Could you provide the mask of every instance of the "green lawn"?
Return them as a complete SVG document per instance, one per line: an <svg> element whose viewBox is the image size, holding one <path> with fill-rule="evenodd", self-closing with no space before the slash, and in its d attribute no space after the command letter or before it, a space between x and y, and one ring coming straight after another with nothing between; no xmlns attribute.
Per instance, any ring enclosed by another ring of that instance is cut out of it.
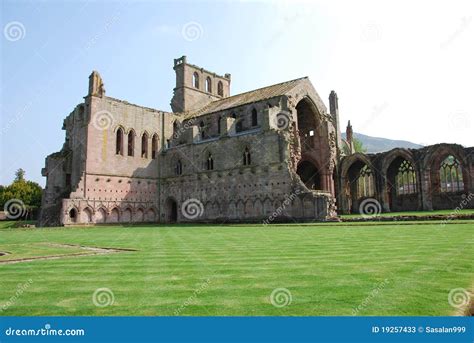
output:
<svg viewBox="0 0 474 343"><path fill-rule="evenodd" d="M95 247L131 248L139 251L32 261L0 265L0 315L326 315L454 315L457 310L448 303L448 293L455 288L471 289L474 281L474 261L472 248L474 241L474 221L450 221L446 226L439 222L290 224L280 225L162 226L31 229L12 229L4 222L0 227L0 251L9 251L10 255L0 256L0 261L16 258L75 253L80 247L64 247L59 244L72 244ZM274 307L269 300L272 290L285 287L291 294L292 302L283 307ZM114 303L105 307L95 306L91 298L98 288L109 288L114 294Z"/></svg>
<svg viewBox="0 0 474 343"><path fill-rule="evenodd" d="M427 216L440 215L449 216L454 214L465 215L469 215L474 214L474 209L462 209L457 211L451 210L445 210L423 211L415 211L393 212L385 212L376 215L379 216L395 216L393 217L400 216ZM357 218L362 216L359 214L347 214L345 215L340 215L340 217L345 218Z"/></svg>

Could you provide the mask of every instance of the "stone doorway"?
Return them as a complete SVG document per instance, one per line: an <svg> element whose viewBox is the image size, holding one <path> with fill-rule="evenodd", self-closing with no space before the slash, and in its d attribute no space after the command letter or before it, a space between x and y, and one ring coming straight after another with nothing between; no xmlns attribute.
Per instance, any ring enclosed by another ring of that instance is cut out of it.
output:
<svg viewBox="0 0 474 343"><path fill-rule="evenodd" d="M178 219L177 203L174 199L170 198L168 198L166 202L166 208L167 222L174 223L176 223Z"/></svg>

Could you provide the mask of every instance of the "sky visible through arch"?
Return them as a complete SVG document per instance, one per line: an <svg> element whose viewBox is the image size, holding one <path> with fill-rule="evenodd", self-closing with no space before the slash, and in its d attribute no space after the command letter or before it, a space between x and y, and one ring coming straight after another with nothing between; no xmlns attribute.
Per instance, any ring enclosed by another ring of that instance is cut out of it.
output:
<svg viewBox="0 0 474 343"><path fill-rule="evenodd" d="M354 131L373 136L407 140L425 145L443 142L474 146L474 65L474 1L433 2L423 1L290 1L286 2L250 1L21 1L3 0L1 4L1 128L0 185L12 182L15 170L21 167L26 170L26 177L44 185L41 169L48 154L60 150L64 141L63 120L86 95L91 70L98 70L103 78L107 95L141 105L168 111L175 79L172 67L174 58L187 55L188 61L220 74L232 73L231 94L238 93L308 75L327 107L329 92L334 89L338 93L341 127L351 120Z"/></svg>

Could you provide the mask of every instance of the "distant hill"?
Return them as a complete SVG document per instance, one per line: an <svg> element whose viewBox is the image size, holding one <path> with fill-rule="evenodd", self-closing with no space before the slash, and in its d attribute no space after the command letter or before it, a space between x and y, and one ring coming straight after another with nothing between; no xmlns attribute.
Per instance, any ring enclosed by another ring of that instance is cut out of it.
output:
<svg viewBox="0 0 474 343"><path fill-rule="evenodd" d="M390 150L394 148L413 148L415 149L424 147L418 144L407 141L401 140L394 140L383 138L369 136L354 132L354 137L362 142L363 146L366 148L368 153L375 153L382 152ZM342 137L345 139L346 136L345 133L342 133Z"/></svg>

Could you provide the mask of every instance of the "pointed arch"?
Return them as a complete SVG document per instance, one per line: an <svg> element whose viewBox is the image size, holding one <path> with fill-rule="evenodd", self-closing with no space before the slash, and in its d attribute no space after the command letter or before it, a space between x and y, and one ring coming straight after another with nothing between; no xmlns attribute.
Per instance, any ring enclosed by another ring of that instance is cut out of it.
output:
<svg viewBox="0 0 474 343"><path fill-rule="evenodd" d="M157 158L158 146L158 135L155 133L152 138L152 159L156 159Z"/></svg>
<svg viewBox="0 0 474 343"><path fill-rule="evenodd" d="M132 221L132 209L129 207L127 207L122 213L121 218L121 222L126 223L128 223Z"/></svg>
<svg viewBox="0 0 474 343"><path fill-rule="evenodd" d="M156 212L154 208L148 208L145 215L145 221L148 222L154 222L156 217Z"/></svg>
<svg viewBox="0 0 474 343"><path fill-rule="evenodd" d="M180 159L179 158L176 162L175 167L175 175L182 175L183 168L182 163Z"/></svg>
<svg viewBox="0 0 474 343"><path fill-rule="evenodd" d="M148 158L148 134L146 131L142 134L141 143L141 157L144 158Z"/></svg>
<svg viewBox="0 0 474 343"><path fill-rule="evenodd" d="M119 127L116 132L116 155L123 155L123 137L124 131L122 127Z"/></svg>
<svg viewBox="0 0 474 343"><path fill-rule="evenodd" d="M105 208L101 207L95 212L95 223L104 223L106 222L107 212Z"/></svg>
<svg viewBox="0 0 474 343"><path fill-rule="evenodd" d="M93 210L88 206L81 211L81 213L80 218L82 223L92 223L93 221Z"/></svg>
<svg viewBox="0 0 474 343"><path fill-rule="evenodd" d="M254 108L253 107L251 114L251 121L252 127L254 127L258 125L258 114L256 109Z"/></svg>
<svg viewBox="0 0 474 343"><path fill-rule="evenodd" d="M107 217L107 222L110 223L115 223L119 222L120 217L120 213L118 208L116 207L114 207L110 212L108 216Z"/></svg>
<svg viewBox="0 0 474 343"><path fill-rule="evenodd" d="M78 209L75 207L73 207L68 210L69 221L73 223L79 222L78 221Z"/></svg>
<svg viewBox="0 0 474 343"><path fill-rule="evenodd" d="M218 84L218 95L222 97L224 95L223 86L223 85L222 81L219 81Z"/></svg>
<svg viewBox="0 0 474 343"><path fill-rule="evenodd" d="M130 129L128 134L127 137L127 155L130 156L134 156L135 144L135 137L136 135L134 130L132 129Z"/></svg>
<svg viewBox="0 0 474 343"><path fill-rule="evenodd" d="M208 77L206 78L206 82L205 89L206 87L206 92L211 93L212 93L212 82L210 77Z"/></svg>
<svg viewBox="0 0 474 343"><path fill-rule="evenodd" d="M205 153L206 158L205 163L206 170L214 170L214 161L212 153L209 151L206 152L208 153Z"/></svg>
<svg viewBox="0 0 474 343"><path fill-rule="evenodd" d="M194 72L193 75L193 87L199 89L199 74L196 72Z"/></svg>
<svg viewBox="0 0 474 343"><path fill-rule="evenodd" d="M250 165L251 163L251 154L250 149L247 145L244 149L243 156L243 165L246 166Z"/></svg>

